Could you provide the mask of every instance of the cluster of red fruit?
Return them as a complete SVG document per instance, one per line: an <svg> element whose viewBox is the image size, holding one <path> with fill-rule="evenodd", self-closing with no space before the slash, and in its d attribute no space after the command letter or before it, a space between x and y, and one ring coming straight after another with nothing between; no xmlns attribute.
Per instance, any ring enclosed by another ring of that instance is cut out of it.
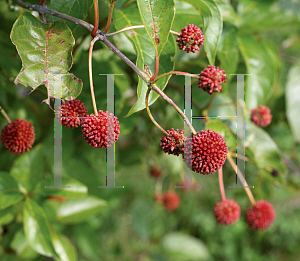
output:
<svg viewBox="0 0 300 261"><path fill-rule="evenodd" d="M120 132L120 127L119 122L113 114L100 110L96 116L93 114L88 115L84 103L78 100L73 100L65 102L67 103L61 106L61 124L66 127L71 128L76 128L81 125L83 136L86 141L90 146L98 148L106 148L118 140ZM7 150L15 154L23 154L31 149L35 139L35 130L32 124L26 120L18 119L7 124L1 131L1 142ZM112 124L108 124L109 119L111 118ZM112 130L108 129L109 126Z"/></svg>

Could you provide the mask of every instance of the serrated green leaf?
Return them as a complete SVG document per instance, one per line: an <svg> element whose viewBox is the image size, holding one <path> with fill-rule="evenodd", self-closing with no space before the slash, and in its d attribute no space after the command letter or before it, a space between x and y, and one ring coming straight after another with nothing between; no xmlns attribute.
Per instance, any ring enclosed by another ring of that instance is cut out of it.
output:
<svg viewBox="0 0 300 261"><path fill-rule="evenodd" d="M146 32L144 28L131 30L125 33L127 37L132 43L134 45L137 57L136 65L144 72L144 65L147 65L152 73L154 75L155 67L155 51L153 47L152 48L152 43ZM114 15L114 21L117 31L127 26L140 25L142 22L137 8L135 4L132 4L121 10L115 10ZM174 37L171 35L169 35L169 39L161 52L160 57L160 62L159 71L158 75L174 70L174 61L173 59L176 53L176 46ZM148 88L146 83L139 77L139 81L137 91L138 99L134 106L131 109L126 116L127 117L136 112L145 109L145 96ZM157 86L162 90L165 88L170 76L169 77L165 77L157 82ZM149 98L149 105L153 104L159 96L157 93L151 92Z"/></svg>
<svg viewBox="0 0 300 261"><path fill-rule="evenodd" d="M57 218L60 222L65 223L76 223L84 221L97 214L102 211L102 210L106 205L106 201L93 196L89 196L84 198L70 199L64 202L58 207L57 212Z"/></svg>
<svg viewBox="0 0 300 261"><path fill-rule="evenodd" d="M51 0L49 8L55 11L57 11L79 19L84 20L87 18L89 9L93 4L93 0ZM77 25L76 24L54 16L47 16L48 21L52 22L52 23L58 20L64 21L71 30L74 30Z"/></svg>
<svg viewBox="0 0 300 261"><path fill-rule="evenodd" d="M300 120L299 116L300 108L300 59L298 62L291 67L288 74L286 88L285 87L286 107L286 115L294 137L295 142L300 142Z"/></svg>
<svg viewBox="0 0 300 261"><path fill-rule="evenodd" d="M150 0L137 0L137 2L141 18L147 32L155 49L157 44L158 55L160 55L163 48L167 42L170 32L175 14L175 5L174 0L166 0L162 1ZM158 43L156 43L155 35L158 40Z"/></svg>
<svg viewBox="0 0 300 261"><path fill-rule="evenodd" d="M247 73L252 74L246 77L245 97L246 105L251 109L258 107L258 105L265 104L274 90L276 77L278 70L278 56L273 46L269 41L256 38L250 34L246 36L239 36L239 47L246 64L247 68Z"/></svg>
<svg viewBox="0 0 300 261"><path fill-rule="evenodd" d="M13 26L11 33L11 40L17 49L22 62L22 68L15 80L15 84L20 83L26 87L30 86L34 90L41 85L45 85L48 91L48 97L54 97L54 92L55 84L60 84L62 89L62 98L75 98L81 93L83 82L72 74L68 72L72 66L72 48L75 43L71 30L63 22L59 21L52 25L42 23L29 13L25 12L17 19Z"/></svg>
<svg viewBox="0 0 300 261"><path fill-rule="evenodd" d="M26 199L24 207L24 218L23 222L24 226L24 230L27 241L31 248L32 248L37 252L43 255L50 257L57 257L57 255L52 244L51 239L51 228L46 216L42 208L32 199Z"/></svg>
<svg viewBox="0 0 300 261"><path fill-rule="evenodd" d="M23 199L24 198L24 194L19 191L17 183L14 179L14 178L9 175L9 173L4 172L0 172L0 210L4 209L17 203Z"/></svg>
<svg viewBox="0 0 300 261"><path fill-rule="evenodd" d="M37 145L32 149L28 152L18 157L15 161L10 171L11 174L15 179L28 193L32 191L37 183L42 178L43 174L43 166L42 147L41 145Z"/></svg>

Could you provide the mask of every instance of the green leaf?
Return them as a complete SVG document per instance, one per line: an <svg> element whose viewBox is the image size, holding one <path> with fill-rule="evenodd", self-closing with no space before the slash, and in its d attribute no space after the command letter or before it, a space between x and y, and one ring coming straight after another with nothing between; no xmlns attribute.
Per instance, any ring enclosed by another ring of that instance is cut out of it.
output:
<svg viewBox="0 0 300 261"><path fill-rule="evenodd" d="M95 216L97 214L102 211L103 207L107 206L106 205L106 201L93 196L89 196L84 198L70 199L61 204L60 205L57 210L57 219L63 223L76 223L80 222L85 221L91 217Z"/></svg>
<svg viewBox="0 0 300 261"><path fill-rule="evenodd" d="M87 194L88 190L87 186L75 179L66 176L62 176L62 185L65 186L70 186L70 188L45 188L45 186L52 186L54 181L53 179L54 178L41 181L35 188L35 194L37 194L41 193L41 194L46 196L53 195L61 197L69 197L67 198L84 196Z"/></svg>
<svg viewBox="0 0 300 261"><path fill-rule="evenodd" d="M14 179L14 178L9 175L9 173L4 172L0 172L0 210L4 209L17 203L23 199L24 198L24 194L19 191L17 183Z"/></svg>
<svg viewBox="0 0 300 261"><path fill-rule="evenodd" d="M239 18L231 4L230 5L229 0L215 0L215 1L219 8L222 15L224 21L227 22L234 23L238 21L239 19Z"/></svg>
<svg viewBox="0 0 300 261"><path fill-rule="evenodd" d="M274 85L278 71L278 57L277 53L276 48L273 47L272 43L266 40L259 39L249 35L247 36L240 36L239 41L239 46L247 67L247 73L252 74L246 77L245 97L246 105L251 109L258 107L258 105L265 104L270 97L274 89L275 85Z"/></svg>
<svg viewBox="0 0 300 261"><path fill-rule="evenodd" d="M206 260L210 260L210 255L206 246L203 242L196 238L182 233L176 232L167 234L162 241L162 246L165 252L167 253L171 260L193 261L195 260L199 261Z"/></svg>
<svg viewBox="0 0 300 261"><path fill-rule="evenodd" d="M79 19L84 20L87 18L89 8L93 5L93 0L62 0L51 0L50 5L50 9L60 12ZM75 23L67 21L63 19L52 16L48 15L50 16L47 16L48 21L52 22L52 23L58 20L64 21L71 30L74 30L77 25Z"/></svg>
<svg viewBox="0 0 300 261"><path fill-rule="evenodd" d="M152 73L154 75L155 67L155 51L153 47L152 48L152 43L146 32L144 28L139 29L135 29L130 31L126 31L125 33L127 37L132 43L134 45L137 57L136 65L144 72L144 65L147 65ZM115 10L114 15L114 21L117 31L127 26L140 25L142 22L139 13L135 4L131 4L124 8L119 10ZM174 70L174 57L176 53L176 46L174 37L169 34L169 38L162 51L160 55L160 62L159 71L158 75ZM127 117L136 112L145 109L145 96L148 88L146 83L139 77L139 81L137 91L138 99L134 106L131 109L126 116ZM170 76L165 77L157 82L157 86L162 90L165 88ZM153 104L159 96L157 93L151 92L149 98L149 105Z"/></svg>
<svg viewBox="0 0 300 261"><path fill-rule="evenodd" d="M245 142L246 146L250 149L254 156L254 160L259 168L266 169L264 168L269 168L278 170L282 174L285 170L285 166L283 162L281 157L280 152L276 144L266 131L259 127L255 125L251 122L247 121L246 123ZM238 133L238 136L243 139L243 133Z"/></svg>
<svg viewBox="0 0 300 261"><path fill-rule="evenodd" d="M228 149L235 148L237 143L234 135L226 124L220 120L211 120L206 123L206 130L209 129L210 129L217 132L218 133L224 138L228 147Z"/></svg>
<svg viewBox="0 0 300 261"><path fill-rule="evenodd" d="M11 33L11 40L17 49L22 62L22 68L15 80L15 84L20 83L26 87L30 86L34 90L41 85L45 85L48 91L48 98L54 97L54 92L55 84L60 84L62 89L62 98L75 98L81 93L83 82L72 74L68 73L72 65L72 47L74 46L75 42L71 31L63 22L59 21L53 25L45 24L42 23L29 13L25 12L18 18L13 27Z"/></svg>
<svg viewBox="0 0 300 261"><path fill-rule="evenodd" d="M175 5L174 0L155 1L151 0L137 0L139 10L143 23L148 34L155 49L156 47L156 42L155 35L158 39L159 43L157 43L157 47L158 55L160 55L163 48L168 40L173 21L175 14Z"/></svg>
<svg viewBox="0 0 300 261"><path fill-rule="evenodd" d="M10 223L14 219L15 215L12 209L11 208L7 208L3 210L0 210L0 226L2 226ZM1 194L0 197L2 197Z"/></svg>
<svg viewBox="0 0 300 261"><path fill-rule="evenodd" d="M235 74L237 68L239 55L238 48L238 34L236 29L232 27L232 29L222 34L221 40L218 51L218 59L219 59L221 63L220 68L225 70L225 72L227 75L227 82L229 82L229 80L232 76L228 74Z"/></svg>
<svg viewBox="0 0 300 261"><path fill-rule="evenodd" d="M211 66L215 63L215 59L223 27L223 22L221 14L219 9L214 0L181 0L188 3L194 6L199 12L201 16L204 23L204 28L203 32L205 37L204 44L204 48L208 59ZM188 21L187 24L188 26Z"/></svg>
<svg viewBox="0 0 300 261"><path fill-rule="evenodd" d="M25 189L28 193L32 191L33 190L35 186L43 176L43 167L42 146L38 145L33 148L33 149L26 153L18 157L15 161L12 167L10 172L11 174L23 189Z"/></svg>
<svg viewBox="0 0 300 261"><path fill-rule="evenodd" d="M51 228L46 216L42 208L32 199L27 199L24 206L24 218L23 222L25 235L28 243L35 251L43 255L50 257L57 257L57 255L52 244L51 239Z"/></svg>
<svg viewBox="0 0 300 261"><path fill-rule="evenodd" d="M52 240L55 250L57 253L59 257L59 261L77 261L77 253L75 248L67 237L61 234L58 234L53 231L52 232Z"/></svg>
<svg viewBox="0 0 300 261"><path fill-rule="evenodd" d="M286 88L285 87L286 107L286 115L293 134L295 142L300 142L300 120L299 116L300 108L300 60L298 60L298 62L291 67L288 74Z"/></svg>

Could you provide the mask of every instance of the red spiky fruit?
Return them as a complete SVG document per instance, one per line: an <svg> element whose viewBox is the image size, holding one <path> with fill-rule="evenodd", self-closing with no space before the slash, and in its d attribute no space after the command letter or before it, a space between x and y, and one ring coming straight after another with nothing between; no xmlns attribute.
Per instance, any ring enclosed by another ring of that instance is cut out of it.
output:
<svg viewBox="0 0 300 261"><path fill-rule="evenodd" d="M267 201L263 200L259 200L255 205L248 208L245 215L246 216L246 220L250 227L255 230L262 230L266 229L271 226L271 225L274 221L276 217L276 213L274 208L272 204L271 204Z"/></svg>
<svg viewBox="0 0 300 261"><path fill-rule="evenodd" d="M189 163L191 160L191 164L187 164L192 171L203 174L210 174L216 171L221 168L227 158L228 148L225 141L221 135L216 132L209 129L210 130L203 130L195 135L192 135L192 137L187 139L186 144L186 148L182 154L185 161Z"/></svg>
<svg viewBox="0 0 300 261"><path fill-rule="evenodd" d="M115 116L110 112L109 117L112 121L110 125L111 127L109 130L107 127L108 123L108 111L105 112L99 109L98 115L91 114L81 119L81 127L84 138L89 145L93 147L100 148L107 148L107 146L112 146L113 143L117 141L120 133L120 127L119 122Z"/></svg>
<svg viewBox="0 0 300 261"><path fill-rule="evenodd" d="M166 209L170 211L175 211L180 205L180 198L178 194L174 191L168 191L164 193L163 198L163 203Z"/></svg>
<svg viewBox="0 0 300 261"><path fill-rule="evenodd" d="M172 127L172 131L168 130L167 129L168 135L164 136L160 139L161 143L160 145L165 153L166 153L178 156L183 153L184 143L185 139L184 130L180 130L178 129L174 130Z"/></svg>
<svg viewBox="0 0 300 261"><path fill-rule="evenodd" d="M161 174L162 170L160 167L156 166L152 166L150 169L150 175L154 178L159 178Z"/></svg>
<svg viewBox="0 0 300 261"><path fill-rule="evenodd" d="M218 92L223 91L222 86L222 84L226 82L226 78L227 76L228 75L224 74L224 70L220 70L219 67L209 65L200 73L199 78L198 87L211 95L214 92Z"/></svg>
<svg viewBox="0 0 300 261"><path fill-rule="evenodd" d="M74 100L67 101L66 104L61 105L61 116L62 114L61 123L62 125L69 128L76 128L80 126L80 117L82 117L86 116L88 111L83 102L74 99Z"/></svg>
<svg viewBox="0 0 300 261"><path fill-rule="evenodd" d="M204 40L205 38L201 29L194 25L195 24L191 24L187 26L186 26L182 29L180 34L177 39L179 49L187 52L188 53L193 52L194 54L196 50L200 50L200 46L203 45Z"/></svg>
<svg viewBox="0 0 300 261"><path fill-rule="evenodd" d="M14 154L22 154L30 150L31 149L35 139L35 130L32 124L26 120L21 119L17 119L9 123L2 129L1 134L1 142L5 148L9 151Z"/></svg>
<svg viewBox="0 0 300 261"><path fill-rule="evenodd" d="M230 225L234 223L239 219L241 211L239 205L233 200L231 200L227 199L216 203L214 211L215 219L216 217L217 222L223 225Z"/></svg>
<svg viewBox="0 0 300 261"><path fill-rule="evenodd" d="M271 123L272 119L272 115L270 110L267 106L261 105L259 105L258 108L252 110L251 113L251 118L252 122L258 126L262 127L266 127L267 126Z"/></svg>

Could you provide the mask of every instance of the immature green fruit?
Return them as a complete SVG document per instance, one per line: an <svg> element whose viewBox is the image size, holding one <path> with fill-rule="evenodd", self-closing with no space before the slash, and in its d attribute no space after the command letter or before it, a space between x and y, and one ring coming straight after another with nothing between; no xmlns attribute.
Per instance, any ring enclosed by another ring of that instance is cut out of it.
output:
<svg viewBox="0 0 300 261"><path fill-rule="evenodd" d="M30 150L31 149L35 139L35 130L32 124L26 120L21 119L17 119L9 123L2 129L1 134L1 142L5 148L9 151L14 154L22 154Z"/></svg>

